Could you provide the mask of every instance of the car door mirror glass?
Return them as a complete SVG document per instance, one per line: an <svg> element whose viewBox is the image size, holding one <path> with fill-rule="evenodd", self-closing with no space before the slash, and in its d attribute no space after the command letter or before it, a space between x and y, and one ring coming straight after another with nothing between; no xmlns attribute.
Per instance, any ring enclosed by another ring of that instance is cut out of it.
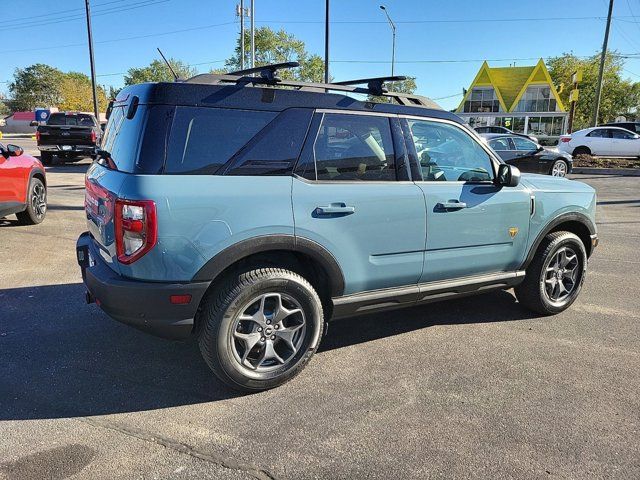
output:
<svg viewBox="0 0 640 480"><path fill-rule="evenodd" d="M11 156L19 156L23 154L24 150L20 147L16 145L12 144L8 144L6 147L7 153Z"/></svg>
<svg viewBox="0 0 640 480"><path fill-rule="evenodd" d="M500 186L510 187L514 187L518 185L520 180L520 172L518 168L512 165L508 164L500 164L498 169L498 173L496 179L496 184Z"/></svg>

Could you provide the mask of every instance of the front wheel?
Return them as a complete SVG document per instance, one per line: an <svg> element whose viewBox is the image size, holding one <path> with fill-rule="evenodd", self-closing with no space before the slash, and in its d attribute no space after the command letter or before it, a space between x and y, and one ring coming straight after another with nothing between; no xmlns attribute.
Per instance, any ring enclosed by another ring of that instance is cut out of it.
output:
<svg viewBox="0 0 640 480"><path fill-rule="evenodd" d="M556 160L553 164L550 173L550 175L558 177L565 177L567 174L568 169L567 164L564 160Z"/></svg>
<svg viewBox="0 0 640 480"><path fill-rule="evenodd" d="M580 238L569 232L560 231L548 234L539 247L533 260L527 269L524 281L514 289L518 301L527 308L543 315L549 315L559 313L568 308L577 298L582 286L586 274L587 262L586 250Z"/></svg>
<svg viewBox="0 0 640 480"><path fill-rule="evenodd" d="M314 289L304 278L293 272L278 268L261 268L231 276L218 288L209 293L199 314L200 331L198 339L201 352L206 362L219 379L234 389L247 392L263 390L279 386L297 375L308 362L318 347L324 324L321 301Z"/></svg>

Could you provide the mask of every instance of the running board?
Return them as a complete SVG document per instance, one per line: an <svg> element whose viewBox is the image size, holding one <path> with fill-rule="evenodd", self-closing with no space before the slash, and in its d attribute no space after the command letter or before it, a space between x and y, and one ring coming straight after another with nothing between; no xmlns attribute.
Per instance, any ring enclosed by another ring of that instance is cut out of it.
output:
<svg viewBox="0 0 640 480"><path fill-rule="evenodd" d="M450 280L431 282L407 286L390 288L370 291L332 298L334 307L332 319L344 318L360 314L405 307L442 300L481 293L489 290L510 288L518 284L524 279L525 271L517 271L513 272L502 272Z"/></svg>

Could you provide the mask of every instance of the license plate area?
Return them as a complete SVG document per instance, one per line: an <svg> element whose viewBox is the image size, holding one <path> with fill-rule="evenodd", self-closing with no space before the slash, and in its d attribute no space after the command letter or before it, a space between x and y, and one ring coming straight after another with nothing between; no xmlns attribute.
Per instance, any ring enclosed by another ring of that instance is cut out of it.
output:
<svg viewBox="0 0 640 480"><path fill-rule="evenodd" d="M68 151L72 150L72 146L64 145L60 148L64 151Z"/></svg>

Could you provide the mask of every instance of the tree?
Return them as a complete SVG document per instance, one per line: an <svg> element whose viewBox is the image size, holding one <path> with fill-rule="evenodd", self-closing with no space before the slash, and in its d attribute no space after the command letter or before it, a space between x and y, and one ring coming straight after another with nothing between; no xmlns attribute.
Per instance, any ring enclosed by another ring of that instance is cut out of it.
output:
<svg viewBox="0 0 640 480"><path fill-rule="evenodd" d="M77 72L69 72L64 74L61 82L60 89L62 99L58 106L59 109L64 110L87 111L93 111L93 95L91 81L87 75ZM97 89L99 110L103 112L107 109L107 98L104 89L98 85Z"/></svg>
<svg viewBox="0 0 640 480"><path fill-rule="evenodd" d="M555 85L563 87L559 95L566 108L569 108L569 94L572 89L571 76L578 68L583 70L583 78L579 85L579 96L574 117L573 129L576 130L591 126L593 114L600 59L600 53L585 59L581 59L572 54L565 54L561 56L548 59L547 63L550 75ZM621 77L624 61L616 52L611 52L606 55L598 122L603 123L614 120L616 116L640 108L640 82L634 83Z"/></svg>
<svg viewBox="0 0 640 480"><path fill-rule="evenodd" d="M174 81L174 76L164 62L160 60L154 60L147 67L133 68L129 69L127 74L124 79L125 85L130 85L147 82L170 82ZM179 78L185 79L196 75L196 70L183 62L172 58L168 60Z"/></svg>
<svg viewBox="0 0 640 480"><path fill-rule="evenodd" d="M295 61L300 62L300 68L281 70L278 75L283 79L315 82L322 82L324 75L324 62L321 57L315 54L309 54L306 50L305 43L282 29L277 31L265 26L255 30L255 61L257 66ZM228 71L241 69L241 40L239 35L234 55L226 61L225 66ZM245 32L245 69L250 67L250 32Z"/></svg>
<svg viewBox="0 0 640 480"><path fill-rule="evenodd" d="M35 64L23 69L16 69L14 75L14 80L9 85L9 90L13 96L15 109L27 111L33 110L37 107L49 107L56 106L62 101L61 86L64 74L59 70L53 67L43 64Z"/></svg>

